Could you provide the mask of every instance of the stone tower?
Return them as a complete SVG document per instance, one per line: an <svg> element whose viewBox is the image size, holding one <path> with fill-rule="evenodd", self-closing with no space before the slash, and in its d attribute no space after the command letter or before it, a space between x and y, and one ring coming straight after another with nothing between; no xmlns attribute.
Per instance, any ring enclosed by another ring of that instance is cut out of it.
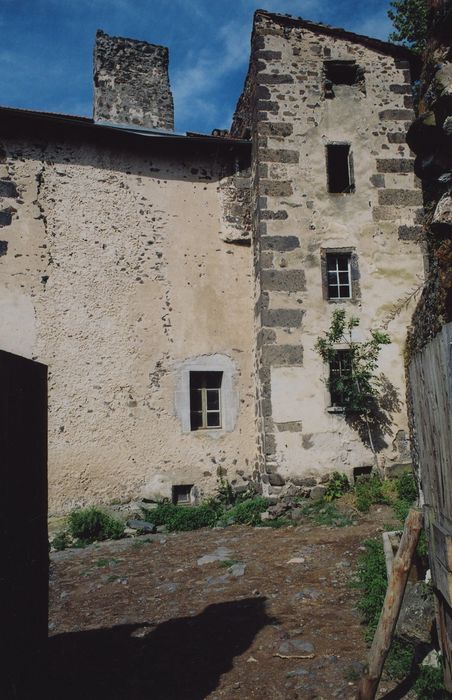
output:
<svg viewBox="0 0 452 700"><path fill-rule="evenodd" d="M352 474L371 469L376 459L369 445L349 423L338 398L329 393L326 381L337 368L324 365L315 349L316 340L329 326L334 310L340 308L360 319L358 343L368 337L370 328L386 327L393 343L382 353L380 369L396 397L385 416L398 423L390 436L379 423L376 429L379 465L386 468L409 461L406 418L403 412L403 345L410 309L393 317L396 301L407 297L423 277L422 248L422 195L405 135L413 116L410 67L413 57L407 49L331 27L259 10L255 13L249 73L233 120L232 135L244 138L251 136L254 204L253 247L255 274L255 317L257 396L257 419L261 481L274 494L286 483L309 483L331 469Z"/></svg>
<svg viewBox="0 0 452 700"><path fill-rule="evenodd" d="M174 130L174 114L173 99L169 84L168 69L168 48L122 37L112 37L98 29L96 36L94 55L94 120L98 121L134 125L151 129L155 128L169 130Z"/></svg>

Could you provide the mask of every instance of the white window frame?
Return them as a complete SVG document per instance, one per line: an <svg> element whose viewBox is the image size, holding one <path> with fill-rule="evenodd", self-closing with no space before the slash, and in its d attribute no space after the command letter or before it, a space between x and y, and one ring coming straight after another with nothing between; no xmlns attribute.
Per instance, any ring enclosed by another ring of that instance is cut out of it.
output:
<svg viewBox="0 0 452 700"><path fill-rule="evenodd" d="M238 367L231 357L218 353L210 355L203 355L189 359L175 365L176 381L174 401L175 414L180 421L182 433L189 433L194 437L219 438L226 432L231 432L235 429L239 413L240 402L237 384L237 379L239 375ZM190 395L190 371L203 372L219 371L223 373L222 378L220 398L221 418L221 427L204 430L191 430Z"/></svg>
<svg viewBox="0 0 452 700"><path fill-rule="evenodd" d="M351 253L334 253L336 252L328 253L327 251L326 256L327 294L329 300L344 299L351 299L352 297L351 257ZM347 270L340 270L339 268L338 261L339 257L343 257L347 258ZM345 272L347 273L347 281L346 285L340 282L340 274ZM341 287L348 285L348 294L346 295L341 293ZM337 289L337 296L333 296L329 293L331 288ZM335 275L335 282L330 283L330 274ZM330 267L331 258L334 258L334 267Z"/></svg>

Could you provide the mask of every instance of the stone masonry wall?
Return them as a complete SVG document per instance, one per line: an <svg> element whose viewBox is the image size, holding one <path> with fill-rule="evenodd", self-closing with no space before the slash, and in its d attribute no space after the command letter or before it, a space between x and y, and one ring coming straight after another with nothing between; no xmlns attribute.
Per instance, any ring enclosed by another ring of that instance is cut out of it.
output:
<svg viewBox="0 0 452 700"><path fill-rule="evenodd" d="M430 37L424 56L424 65L421 83L421 114L412 125L408 133L408 142L416 155L415 168L423 186L426 206L425 224L429 259L429 275L421 298L413 316L412 327L408 338L410 356L421 350L438 332L444 324L452 320L452 39L452 3L448 0L431 2Z"/></svg>
<svg viewBox="0 0 452 700"><path fill-rule="evenodd" d="M98 29L94 52L94 120L168 130L174 130L174 109L168 74L168 48L122 37L111 37Z"/></svg>
<svg viewBox="0 0 452 700"><path fill-rule="evenodd" d="M423 255L419 243L422 236L422 196L405 139L406 130L413 116L409 64L388 52L388 47L305 22L258 11L255 16L250 73L233 123L233 133L242 136L247 128L252 131L255 204L254 254L255 258L258 391L262 480L268 491L278 491L285 482L309 483L335 469L351 473L354 467L373 465L373 455L341 413L328 411L329 396L325 386L327 371L314 349L316 338L328 328L335 303L325 299L322 265L326 250L346 250L354 254L354 285L360 292L342 304L361 321L357 339L364 338L370 327L386 326L393 342L382 352L381 367L388 381L391 425L379 439L379 465L388 466L409 461L404 403L403 354L405 331L411 309L402 305L423 279ZM347 194L328 193L325 155L327 143L349 142L353 157L355 192ZM324 60L355 60L364 76L364 86L337 86L333 100L326 95Z"/></svg>
<svg viewBox="0 0 452 700"><path fill-rule="evenodd" d="M222 191L226 180L231 204L234 177L243 183L247 170L235 172L236 163L220 156L205 158L201 147L183 155L154 155L152 139L139 149L114 148L75 141L44 143L26 136L2 139L0 173L2 255L0 259L0 347L45 362L49 367L49 505L51 514L89 503L106 503L142 497L170 497L173 484L194 484L197 498L214 493L221 475L237 486L245 485L252 472L255 452L254 413L252 280L249 247L223 241L225 212ZM183 394L186 371L202 367L228 372L227 429L191 432L184 429L189 408Z"/></svg>

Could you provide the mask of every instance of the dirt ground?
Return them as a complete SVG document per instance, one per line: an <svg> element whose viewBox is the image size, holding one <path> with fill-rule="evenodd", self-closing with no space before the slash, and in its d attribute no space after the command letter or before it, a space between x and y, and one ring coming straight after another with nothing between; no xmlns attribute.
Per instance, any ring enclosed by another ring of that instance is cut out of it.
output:
<svg viewBox="0 0 452 700"><path fill-rule="evenodd" d="M367 652L356 604L357 593L348 586L364 539L377 534L392 517L388 508L380 506L348 528L315 527L311 524L277 529L234 526L227 528L151 536L97 544L81 550L68 550L51 555L49 698L71 700L157 700L312 699L355 698L357 676Z"/></svg>

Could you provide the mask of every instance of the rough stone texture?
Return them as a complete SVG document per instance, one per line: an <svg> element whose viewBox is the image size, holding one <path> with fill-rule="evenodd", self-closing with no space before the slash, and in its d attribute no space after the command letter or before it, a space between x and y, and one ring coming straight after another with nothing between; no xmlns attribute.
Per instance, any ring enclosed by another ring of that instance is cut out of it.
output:
<svg viewBox="0 0 452 700"><path fill-rule="evenodd" d="M411 206L422 205L422 195L420 191L416 190L394 189L385 189L379 191L379 204L384 205L407 206Z"/></svg>
<svg viewBox="0 0 452 700"><path fill-rule="evenodd" d="M424 582L420 581L414 584L408 585L404 596L401 610L396 629L396 635L412 643L416 644L423 643L428 644L432 642L432 634L435 617L434 598L433 589Z"/></svg>
<svg viewBox="0 0 452 700"><path fill-rule="evenodd" d="M266 290L293 292L301 291L305 289L305 274L303 270L289 270L285 271L279 270L262 270L261 278L262 288Z"/></svg>
<svg viewBox="0 0 452 700"><path fill-rule="evenodd" d="M94 54L94 121L103 121L121 124L129 124L149 128L174 130L174 110L168 75L168 49L162 46L158 46L142 41L110 36L99 30L96 35Z"/></svg>
<svg viewBox="0 0 452 700"><path fill-rule="evenodd" d="M303 364L303 348L295 345L287 345L285 346L280 345L276 346L264 346L262 349L262 361L264 365L283 366L295 366Z"/></svg>
<svg viewBox="0 0 452 700"><path fill-rule="evenodd" d="M424 228L421 226L411 226L403 225L398 228L398 236L400 240L413 241L421 241L424 236Z"/></svg>
<svg viewBox="0 0 452 700"><path fill-rule="evenodd" d="M394 314L394 301L407 297L422 276L423 262L418 243L398 233L417 224L420 196L414 174L405 170L411 154L402 137L412 112L404 107L405 90L390 90L390 85L409 85L408 64L397 60L408 52L377 41L260 11L255 15L250 69L232 127L233 137L252 138L252 166L235 157L240 147L230 138L224 147L194 146L182 156L177 145L154 153L157 139L147 138L146 149L129 148L131 134L117 130L122 148L73 136L73 125L59 139L2 135L0 155L0 223L7 250L0 263L2 292L0 310L4 347L41 360L50 366L50 508L57 512L88 502L108 502L114 499L171 497L172 485L192 486L199 498L216 490L218 475L243 486L253 474L267 494L296 479L321 479L333 469L351 474L354 467L373 462L370 450L341 414L328 413L330 399L324 383L328 373L314 349L316 338L328 328L334 304L326 297L322 257L327 250L351 252L353 299L340 302L360 317L360 338L374 327L386 325L393 342L383 350L380 367L401 399L403 392L402 347L411 304ZM172 103L167 76L167 53L163 48L99 33L96 51L96 119L172 129ZM187 404L189 367L212 366L221 357L228 369L227 430L196 431L184 430L179 408ZM355 191L345 194L328 192L325 153L328 143L350 143ZM361 86L334 86L334 96L326 95L324 60L350 60L351 55L360 69ZM399 449L383 434L380 464L400 463ZM391 415L393 433L407 428L402 404Z"/></svg>
<svg viewBox="0 0 452 700"><path fill-rule="evenodd" d="M222 214L219 221L220 229L220 236L223 241L233 243L246 243L250 242L251 234L251 182L249 170L238 170L232 174L226 169L219 185L219 197L222 210Z"/></svg>
<svg viewBox="0 0 452 700"><path fill-rule="evenodd" d="M263 236L261 239L261 246L263 250L273 250L281 252L284 251L290 251L300 247L300 242L298 237L294 236Z"/></svg>
<svg viewBox="0 0 452 700"><path fill-rule="evenodd" d="M394 121L400 120L405 121L411 121L413 117L413 113L412 110L404 109L388 109L380 112L379 116L382 121L387 121L385 120Z"/></svg>
<svg viewBox="0 0 452 700"><path fill-rule="evenodd" d="M302 432L302 423L298 421L291 421L293 422L280 423L276 423L276 427L278 431L283 432L281 431L296 432Z"/></svg>
<svg viewBox="0 0 452 700"><path fill-rule="evenodd" d="M300 327L305 311L301 309L273 309L271 310L264 310L262 313L262 322L264 326L271 327Z"/></svg>
<svg viewBox="0 0 452 700"><path fill-rule="evenodd" d="M9 180L3 179L0 182L0 197L5 198L16 198L18 195L17 189L15 183Z"/></svg>
<svg viewBox="0 0 452 700"><path fill-rule="evenodd" d="M415 170L422 179L427 204L425 220L429 270L429 276L414 315L408 341L408 356L418 352L438 333L443 324L452 320L452 277L450 273L452 262L452 209L451 205L452 191L452 154L448 127L452 119L452 104L449 96L452 92L451 34L452 8L450 3L438 3L432 10L429 42L427 46L421 84L421 113L409 130L407 140L416 155Z"/></svg>
<svg viewBox="0 0 452 700"><path fill-rule="evenodd" d="M196 484L200 497L216 492L218 467L230 482L247 483L255 457L254 392L252 373L253 311L249 248L222 242L217 225L223 219L223 206L217 191L229 167L221 157L203 159L202 150L183 163L178 155L150 156L144 151L119 151L96 144L64 142L40 144L35 132L30 139L1 139L8 159L0 168L0 178L10 174L21 190L23 203L16 202L17 213L2 233L9 252L0 259L0 323L2 348L49 364L49 492L51 513L63 512L77 506L143 497L170 497L173 484ZM182 364L193 358L214 356L220 348L235 369L233 380L239 403L234 431L183 433L174 405Z"/></svg>
<svg viewBox="0 0 452 700"><path fill-rule="evenodd" d="M452 195L449 193L445 193L438 202L435 209L432 221L432 229L438 231L446 230L446 232L452 232Z"/></svg>
<svg viewBox="0 0 452 700"><path fill-rule="evenodd" d="M257 11L255 16L249 74L233 120L232 133L237 136L251 135L253 144L253 254L255 270L256 324L257 423L260 471L275 470L288 482L301 478L318 478L332 469L351 474L354 467L373 462L372 453L341 414L328 414L329 396L324 383L328 373L314 349L316 338L328 327L333 307L326 292L325 250L351 253L353 299L339 302L360 318L359 338L365 338L368 329L386 324L393 343L383 349L380 368L386 374L401 400L404 393L403 342L413 302L396 315L392 314L396 300L406 298L423 277L423 260L417 239L403 234L416 224L416 213L422 201L412 170L411 152L405 142L406 124L414 115L404 104L411 91L409 63L394 56L398 49L297 19ZM348 194L328 193L325 153L327 143L350 143L356 192ZM334 85L333 96L326 94L324 60L355 60L362 77L360 86ZM378 457L382 465L401 461L389 436L382 436L382 445L388 444ZM403 404L391 414L392 430L408 429ZM283 319L283 309L287 319L293 318L289 312L305 310L301 325L276 325L275 318ZM271 324L275 335L264 343L260 330ZM290 425L303 426L302 431L279 429ZM263 478L264 492L269 482Z"/></svg>
<svg viewBox="0 0 452 700"><path fill-rule="evenodd" d="M0 227L8 226L11 224L12 220L13 209L9 207L0 211Z"/></svg>
<svg viewBox="0 0 452 700"><path fill-rule="evenodd" d="M377 159L377 171L381 173L404 173L413 172L414 166L414 159L394 158L386 158L384 159Z"/></svg>

